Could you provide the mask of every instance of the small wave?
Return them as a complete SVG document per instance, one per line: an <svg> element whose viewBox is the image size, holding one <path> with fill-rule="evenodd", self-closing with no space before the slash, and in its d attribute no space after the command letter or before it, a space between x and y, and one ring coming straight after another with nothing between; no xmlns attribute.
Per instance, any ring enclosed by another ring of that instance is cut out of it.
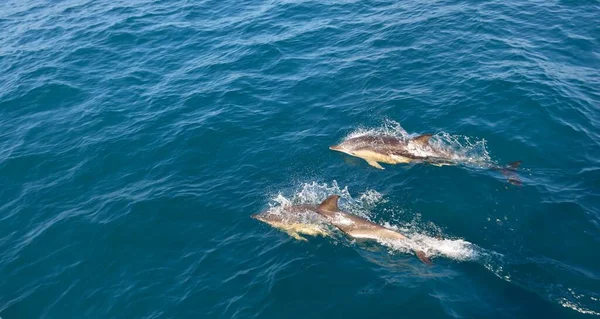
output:
<svg viewBox="0 0 600 319"><path fill-rule="evenodd" d="M541 263L535 259L528 259L526 263L530 263L530 266L535 266L540 267L538 271L530 268L525 271L521 266L525 263L522 259L512 256L487 251L476 261L500 279L517 285L535 293L541 297L551 302L560 304L561 306L574 310L583 314L600 316L600 312L598 312L599 300L597 293L583 287L574 288L570 287L566 287L560 283L546 283L547 278L544 274L551 270L550 264L545 263ZM556 278L561 278L561 276L556 276Z"/></svg>

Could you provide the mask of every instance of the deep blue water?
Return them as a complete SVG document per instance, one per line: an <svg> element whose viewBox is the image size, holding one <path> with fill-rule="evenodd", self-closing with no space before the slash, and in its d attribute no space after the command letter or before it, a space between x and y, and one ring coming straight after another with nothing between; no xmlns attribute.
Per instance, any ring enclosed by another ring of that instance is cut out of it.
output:
<svg viewBox="0 0 600 319"><path fill-rule="evenodd" d="M600 313L600 1L585 1L411 1L174 1L4 0L0 4L0 318L36 318L593 318ZM249 216L284 201L316 203L331 193L342 194L342 207L418 238L435 262L429 267L401 249L370 243L357 243L339 234L299 241ZM472 157L501 165L522 159L520 187L509 184L501 173L472 166L396 165L379 171L358 160L327 149L355 132L397 130L401 127L410 133L430 133Z"/></svg>

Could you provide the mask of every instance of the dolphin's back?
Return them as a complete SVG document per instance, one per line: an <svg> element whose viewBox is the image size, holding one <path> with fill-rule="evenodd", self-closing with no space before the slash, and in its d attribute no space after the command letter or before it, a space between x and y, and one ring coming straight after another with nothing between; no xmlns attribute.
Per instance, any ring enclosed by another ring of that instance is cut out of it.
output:
<svg viewBox="0 0 600 319"><path fill-rule="evenodd" d="M372 239L376 240L381 239L389 239L396 240L405 239L405 236L397 232L388 229L377 224L355 215L348 214L344 212L338 211L335 215L331 216L331 223L345 233L352 237L357 238Z"/></svg>
<svg viewBox="0 0 600 319"><path fill-rule="evenodd" d="M325 216L331 223L345 233L352 237L379 240L402 240L407 238L404 235L376 224L358 216L349 214L341 211L338 206L339 195L331 195L317 207L316 212L321 215ZM431 262L424 252L418 250L414 250L419 259L424 263L431 264Z"/></svg>
<svg viewBox="0 0 600 319"><path fill-rule="evenodd" d="M382 154L386 156L393 155L415 158L407 149L408 144L407 140L392 136L372 136L369 135L357 137L347 141L355 150L364 151L368 151L379 154Z"/></svg>
<svg viewBox="0 0 600 319"><path fill-rule="evenodd" d="M353 144L359 146L363 145L365 146L371 146L376 147L374 146L385 147L405 147L407 143L404 139L402 139L392 136L380 135L382 136L368 135L356 137L348 140L347 143Z"/></svg>
<svg viewBox="0 0 600 319"><path fill-rule="evenodd" d="M434 161L437 159L446 159L449 155L430 146L429 141L431 134L424 134L417 137L406 139L392 136L380 135L369 135L361 136L348 140L355 150L369 151L375 153L387 156L397 156L413 160ZM381 160L391 164L402 162L408 162L403 160L389 161ZM420 150L420 152L415 152L415 150Z"/></svg>

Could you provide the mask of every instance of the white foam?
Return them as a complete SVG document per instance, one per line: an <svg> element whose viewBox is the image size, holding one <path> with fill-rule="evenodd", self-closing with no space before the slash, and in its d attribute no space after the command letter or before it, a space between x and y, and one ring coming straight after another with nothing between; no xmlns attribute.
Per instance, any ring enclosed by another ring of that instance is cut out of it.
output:
<svg viewBox="0 0 600 319"><path fill-rule="evenodd" d="M390 136L397 137L402 139L410 137L407 131L397 122L389 119L385 119L381 126L372 128L360 127L355 130L346 136L344 139L345 140L352 138L368 135L377 135Z"/></svg>
<svg viewBox="0 0 600 319"><path fill-rule="evenodd" d="M345 211L351 212L364 218L368 218L369 211L378 204L384 202L382 194L374 190L368 189L361 193L355 198L350 193L347 187L341 188L335 180L330 184L313 182L301 184L298 190L288 199L284 197L285 200L274 198L275 202L282 203L288 202L293 205L304 204L319 204L329 196L335 194L340 196L339 203L340 208Z"/></svg>
<svg viewBox="0 0 600 319"><path fill-rule="evenodd" d="M442 239L433 237L423 234L409 234L405 233L408 239L398 240L380 239L377 241L395 251L406 253L411 253L414 251L423 251L427 257L442 257L460 261L465 261L476 260L479 256L480 249L475 245L462 239Z"/></svg>
<svg viewBox="0 0 600 319"><path fill-rule="evenodd" d="M273 208L281 208L288 207L292 205L292 202L280 193L278 193L272 200L273 203L270 203L270 207Z"/></svg>
<svg viewBox="0 0 600 319"><path fill-rule="evenodd" d="M444 153L453 160L465 164L469 164L475 166L487 166L491 164L494 164L487 149L487 143L485 139L479 139L461 135L454 135L444 132L439 132L430 141L431 147Z"/></svg>
<svg viewBox="0 0 600 319"><path fill-rule="evenodd" d="M572 309L583 314L593 315L600 316L600 313L590 310L581 307L570 301L565 298L559 299L559 303L564 307Z"/></svg>

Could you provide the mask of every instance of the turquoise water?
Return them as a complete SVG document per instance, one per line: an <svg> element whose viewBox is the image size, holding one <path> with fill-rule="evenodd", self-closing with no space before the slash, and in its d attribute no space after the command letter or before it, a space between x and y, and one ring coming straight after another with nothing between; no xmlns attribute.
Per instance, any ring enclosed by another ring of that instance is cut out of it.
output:
<svg viewBox="0 0 600 319"><path fill-rule="evenodd" d="M0 4L0 318L35 318L590 318L600 316L600 3L596 1L231 1L164 1L8 0ZM404 247L355 242L338 233L301 242L250 217L253 213L288 202L316 203L331 193L342 194L341 208L410 235L432 257L433 265L424 265ZM520 159L522 186L510 185L501 173L471 165L437 167L430 165L397 165L378 170L357 159L327 149L348 136L362 132L398 132L404 129L410 134L435 133L437 140L474 159L502 165Z"/></svg>

